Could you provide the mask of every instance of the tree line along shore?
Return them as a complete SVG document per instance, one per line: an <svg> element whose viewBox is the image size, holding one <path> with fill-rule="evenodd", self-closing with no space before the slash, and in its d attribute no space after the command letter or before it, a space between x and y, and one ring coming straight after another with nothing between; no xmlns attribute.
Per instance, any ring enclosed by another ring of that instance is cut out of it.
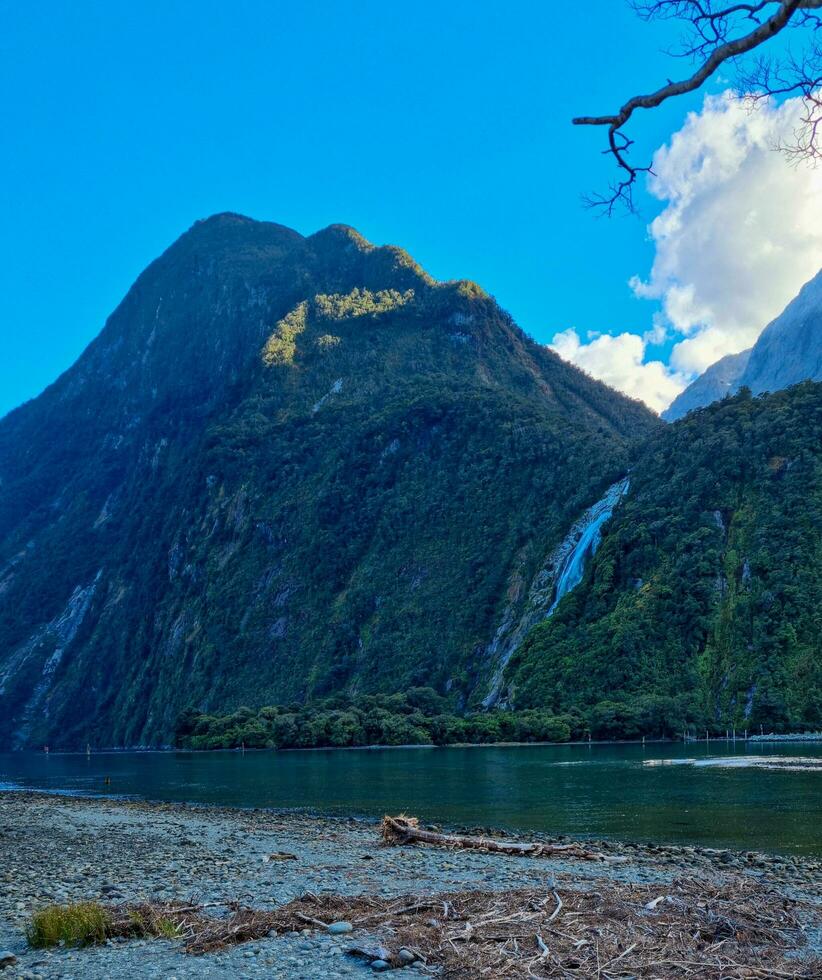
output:
<svg viewBox="0 0 822 980"><path fill-rule="evenodd" d="M247 748L254 749L342 748L371 746L488 744L511 743L666 740L670 739L745 738L813 741L822 737L811 733L756 734L717 727L700 716L696 722L686 699L653 695L638 698L631 703L610 700L560 714L545 710L495 711L458 714L450 700L426 686L391 695L336 696L303 704L268 706L260 708L241 707L232 713L216 715L189 709L180 714L175 731L175 747L196 750Z"/></svg>

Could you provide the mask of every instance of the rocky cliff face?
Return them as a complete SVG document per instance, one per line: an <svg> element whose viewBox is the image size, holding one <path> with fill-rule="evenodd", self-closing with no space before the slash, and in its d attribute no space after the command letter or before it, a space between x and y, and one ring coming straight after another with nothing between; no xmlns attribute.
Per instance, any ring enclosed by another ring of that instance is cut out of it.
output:
<svg viewBox="0 0 822 980"><path fill-rule="evenodd" d="M766 326L752 349L723 358L709 368L675 399L661 416L668 421L674 421L694 409L704 406L747 387L755 394L782 389L806 380L822 381L822 271L807 283L779 317Z"/></svg>
<svg viewBox="0 0 822 980"><path fill-rule="evenodd" d="M817 276L804 286L797 297L789 304L784 313L765 328L751 352L748 362L739 384L749 387L754 394L781 389L805 380L822 381L822 270Z"/></svg>
<svg viewBox="0 0 822 980"><path fill-rule="evenodd" d="M160 744L169 740L178 712L188 706L217 711L338 691L392 690L406 683L424 683L468 697L494 669L485 652L503 610L527 600L517 583L530 580L575 519L627 470L635 441L659 426L646 409L591 380L527 338L474 283L436 283L402 249L373 246L350 228L334 226L307 238L280 226L227 214L198 223L143 273L80 360L41 395L0 422L0 744L66 746Z"/></svg>
<svg viewBox="0 0 822 980"><path fill-rule="evenodd" d="M700 408L733 394L739 389L741 379L747 366L751 350L747 350L736 354L727 355L708 368L683 391L677 397L667 409L660 414L662 418L670 422L683 417L692 410Z"/></svg>

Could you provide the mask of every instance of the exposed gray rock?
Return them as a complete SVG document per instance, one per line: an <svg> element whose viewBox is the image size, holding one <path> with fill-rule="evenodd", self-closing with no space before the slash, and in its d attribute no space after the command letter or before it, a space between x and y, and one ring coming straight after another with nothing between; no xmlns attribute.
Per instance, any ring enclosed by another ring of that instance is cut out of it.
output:
<svg viewBox="0 0 822 980"><path fill-rule="evenodd" d="M712 365L674 400L662 417L668 421L674 421L692 410L705 406L747 386L755 394L782 389L806 380L822 381L822 270L807 283L781 314L764 328L752 349L727 356Z"/></svg>
<svg viewBox="0 0 822 980"><path fill-rule="evenodd" d="M693 410L709 404L737 391L751 353L751 349L735 354L727 355L712 365L683 391L661 415L666 421L675 421Z"/></svg>
<svg viewBox="0 0 822 980"><path fill-rule="evenodd" d="M822 381L822 270L801 291L780 316L770 323L763 331L753 349L740 383L749 387L754 394L781 389L805 380Z"/></svg>

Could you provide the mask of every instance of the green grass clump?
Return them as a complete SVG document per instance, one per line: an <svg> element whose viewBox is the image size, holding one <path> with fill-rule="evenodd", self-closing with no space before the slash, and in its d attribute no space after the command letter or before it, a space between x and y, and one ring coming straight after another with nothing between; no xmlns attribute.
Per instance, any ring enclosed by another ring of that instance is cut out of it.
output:
<svg viewBox="0 0 822 980"><path fill-rule="evenodd" d="M160 938L171 939L179 938L181 934L181 929L179 925L169 918L159 917L153 922L153 934Z"/></svg>
<svg viewBox="0 0 822 980"><path fill-rule="evenodd" d="M118 923L118 930L121 934L133 937L156 937L168 939L180 938L181 930L179 924L169 917L159 914L147 906L127 910L127 921Z"/></svg>
<svg viewBox="0 0 822 980"><path fill-rule="evenodd" d="M74 947L105 942L111 923L110 915L102 906L95 902L82 902L66 905L54 905L48 906L35 913L27 930L27 938L30 945L36 948L52 947L61 944Z"/></svg>

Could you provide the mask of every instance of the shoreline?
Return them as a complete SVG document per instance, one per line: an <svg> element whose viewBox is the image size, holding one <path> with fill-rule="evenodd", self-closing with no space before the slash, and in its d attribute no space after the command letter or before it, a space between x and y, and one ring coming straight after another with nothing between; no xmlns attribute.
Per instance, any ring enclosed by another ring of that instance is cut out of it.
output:
<svg viewBox="0 0 822 980"><path fill-rule="evenodd" d="M732 736L690 737L686 739L674 738L646 738L607 740L531 741L461 742L444 744L418 743L391 745L377 743L352 746L317 746L280 748L272 747L240 747L205 749L196 749L171 746L143 746L109 747L94 749L90 752L80 749L55 749L45 752L41 749L6 750L3 754L16 755L99 755L132 753L147 754L166 754L179 753L190 754L240 753L392 751L397 750L433 750L507 748L648 745L693 745L723 743L731 745L742 744L766 745L783 743L798 744L822 744L822 733L786 734L771 734L766 735Z"/></svg>
<svg viewBox="0 0 822 980"><path fill-rule="evenodd" d="M629 745L658 744L676 744L678 740L659 738L654 739L612 740L571 740L563 742L543 741L519 742L515 741L435 744L431 743L407 743L392 745L378 743L352 746L314 746L281 748L271 747L240 747L205 749L182 748L173 746L149 747L111 747L95 749L89 753L80 749L56 749L45 752L41 749L10 750L8 754L47 755L93 755L126 753L157 754L179 753L206 754L220 753L337 752L399 750L425 750L498 748L503 747L541 747Z"/></svg>
<svg viewBox="0 0 822 980"><path fill-rule="evenodd" d="M77 789L43 788L0 782L0 805L6 796L36 799L41 797L56 801L71 801L130 806L137 808L144 807L147 813L177 808L184 812L214 814L228 818L245 814L269 815L273 818L315 821L321 823L374 827L379 826L380 818L371 813L360 811L337 812L312 806L277 806L229 804L190 799L174 800L131 794L103 793ZM822 853L792 850L751 850L741 846L701 843L695 840L675 841L645 836L641 838L606 836L582 833L551 833L539 830L527 830L516 826L455 823L432 818L426 825L446 828L459 833L472 833L509 840L549 842L575 842L621 853L626 851L655 853L663 851L701 854L709 857L724 854L755 855L757 860L780 863L792 861L817 865L822 876Z"/></svg>
<svg viewBox="0 0 822 980"><path fill-rule="evenodd" d="M604 840L587 842L615 863L581 861L561 857L521 858L475 851L381 846L377 820L201 804L153 803L142 800L53 795L25 790L0 792L0 952L9 950L18 960L2 977L84 978L175 976L179 979L226 976L304 980L367 977L369 970L345 955L346 937L301 934L271 937L195 958L182 952L179 941L131 940L85 949L28 950L22 932L31 913L46 904L88 900L104 902L166 901L235 902L269 911L305 894L390 897L450 894L468 889L505 895L522 888L545 889L548 880L562 893L596 888L623 889L643 887L664 895L679 880L717 885L735 881L805 903L814 920L810 952L822 952L822 859L665 844L645 844ZM506 841L568 842L576 838L505 834ZM397 976L425 975L414 965ZM282 861L270 857L285 852L293 857Z"/></svg>

